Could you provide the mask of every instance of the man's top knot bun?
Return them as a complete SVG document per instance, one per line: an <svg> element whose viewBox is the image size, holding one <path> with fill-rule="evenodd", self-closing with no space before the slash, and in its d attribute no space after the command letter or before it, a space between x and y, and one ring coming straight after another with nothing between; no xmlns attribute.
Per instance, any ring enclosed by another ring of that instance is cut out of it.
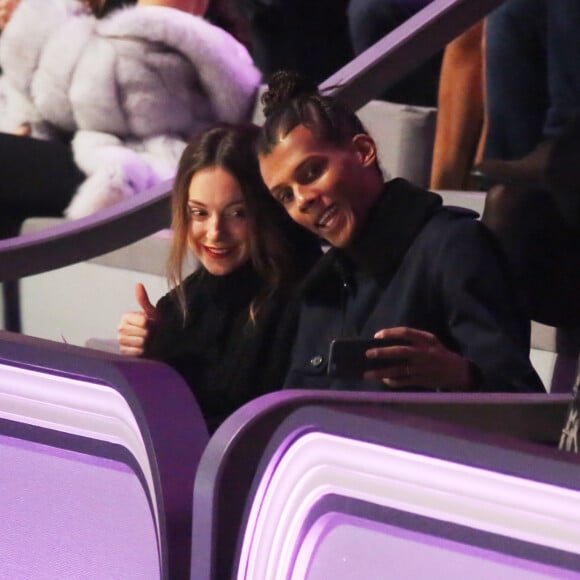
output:
<svg viewBox="0 0 580 580"><path fill-rule="evenodd" d="M293 71L287 71L283 70L275 73L269 78L267 91L262 95L261 100L264 115L267 118L277 109L282 105L297 97L319 94L317 85L307 80L297 73Z"/></svg>

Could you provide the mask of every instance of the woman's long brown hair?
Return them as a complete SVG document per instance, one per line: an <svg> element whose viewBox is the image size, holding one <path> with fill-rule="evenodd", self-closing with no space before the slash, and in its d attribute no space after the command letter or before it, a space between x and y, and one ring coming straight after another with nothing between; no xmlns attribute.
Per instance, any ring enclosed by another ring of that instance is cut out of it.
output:
<svg viewBox="0 0 580 580"><path fill-rule="evenodd" d="M255 146L259 131L257 126L249 124L239 125L219 124L200 134L190 142L182 154L175 179L172 203L172 218L173 240L168 263L168 277L170 285L175 289L185 319L187 314L183 285L183 267L189 248L190 220L188 210L189 186L195 173L206 168L218 166L229 172L239 184L245 203L249 234L250 257L255 269L265 282L264 291L254 298L249 314L254 321L265 299L277 290L291 287L297 279L312 262L314 239L290 220L286 213L272 197L261 179Z"/></svg>

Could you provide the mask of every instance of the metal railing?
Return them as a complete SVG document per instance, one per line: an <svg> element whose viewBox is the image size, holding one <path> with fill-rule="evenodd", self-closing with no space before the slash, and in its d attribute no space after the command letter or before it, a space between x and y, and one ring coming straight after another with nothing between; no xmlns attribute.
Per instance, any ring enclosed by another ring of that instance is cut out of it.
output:
<svg viewBox="0 0 580 580"><path fill-rule="evenodd" d="M86 260L125 246L169 226L171 181L167 181L130 199L118 203L82 219L74 220L45 230L0 241L0 281L14 280ZM433 0L430 4L327 79L320 88L331 87L330 92L357 110L419 64L440 50L453 38L483 17L504 0Z"/></svg>

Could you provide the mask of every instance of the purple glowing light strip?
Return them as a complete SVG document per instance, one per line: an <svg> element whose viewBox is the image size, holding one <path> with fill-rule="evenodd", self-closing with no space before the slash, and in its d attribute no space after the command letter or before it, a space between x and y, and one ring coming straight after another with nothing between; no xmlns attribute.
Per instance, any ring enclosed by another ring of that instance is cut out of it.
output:
<svg viewBox="0 0 580 580"><path fill-rule="evenodd" d="M554 577L572 579L580 579L580 573L486 548L404 527L362 517L341 512L326 512L314 522L299 550L295 565L292 569L292 578L305 578L309 580L350 578L383 579L387 570L391 578L423 578L432 576L434 569L446 578L459 580L468 577L476 579L541 580ZM335 498L336 502L344 504L345 498ZM343 510L349 506L340 505Z"/></svg>
<svg viewBox="0 0 580 580"><path fill-rule="evenodd" d="M255 496L242 546L238 578L267 578L291 573L295 549L305 532L304 524L313 505L329 494L343 495L379 505L386 506L555 549L580 554L580 492L426 456L322 433L308 433L301 438L283 446L284 452L273 460Z"/></svg>
<svg viewBox="0 0 580 580"><path fill-rule="evenodd" d="M122 445L134 456L141 468L149 489L150 498L155 496L152 472L142 435L135 418L126 400L115 390L104 385L3 364L0 363L0 417L36 426ZM160 532L158 507L154 501L153 506L158 535Z"/></svg>
<svg viewBox="0 0 580 580"><path fill-rule="evenodd" d="M0 434L0 459L7 474L0 482L2 529L0 536L0 578L159 578L161 557L154 519L146 493L141 481L127 464L108 457L58 447L26 439Z"/></svg>

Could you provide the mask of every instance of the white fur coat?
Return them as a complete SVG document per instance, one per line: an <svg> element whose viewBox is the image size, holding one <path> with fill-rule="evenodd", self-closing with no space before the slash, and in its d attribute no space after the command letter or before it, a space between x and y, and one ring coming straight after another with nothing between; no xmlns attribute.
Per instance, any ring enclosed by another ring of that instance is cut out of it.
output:
<svg viewBox="0 0 580 580"><path fill-rule="evenodd" d="M22 0L0 37L1 98L0 130L11 132L23 123L30 123L34 138L53 139L63 132L73 135L72 145L75 162L87 176L66 211L67 217L76 218L84 216L173 176L180 156L189 138L217 120L237 122L248 118L261 77L245 48L226 32L202 19L171 8L151 6L122 8L100 21L86 13L78 0Z"/></svg>

